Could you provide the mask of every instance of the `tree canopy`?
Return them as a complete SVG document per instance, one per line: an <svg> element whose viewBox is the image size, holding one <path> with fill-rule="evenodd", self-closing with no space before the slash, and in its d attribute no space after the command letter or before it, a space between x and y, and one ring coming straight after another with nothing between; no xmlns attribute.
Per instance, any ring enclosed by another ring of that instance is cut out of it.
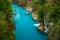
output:
<svg viewBox="0 0 60 40"><path fill-rule="evenodd" d="M11 6L12 6L10 2L7 0L0 0L0 40L15 40L14 32L14 28L15 29L13 20L11 20L12 14L12 10Z"/></svg>
<svg viewBox="0 0 60 40"><path fill-rule="evenodd" d="M53 26L52 27L55 28L53 30L56 29L56 31L54 31L54 33L50 29L51 33L55 34L53 36L56 36L52 38L52 37L49 40L60 40L60 0L33 0L33 2L32 2L33 12L36 12L38 14L38 18L40 23L41 23L41 22L44 23L44 20L48 22L51 21L53 22ZM56 37L56 39L55 38ZM43 20L43 21L42 20ZM46 22L45 23L46 23ZM45 25L45 24L44 24ZM51 29L52 29L52 28ZM55 35L56 34L56 35Z"/></svg>

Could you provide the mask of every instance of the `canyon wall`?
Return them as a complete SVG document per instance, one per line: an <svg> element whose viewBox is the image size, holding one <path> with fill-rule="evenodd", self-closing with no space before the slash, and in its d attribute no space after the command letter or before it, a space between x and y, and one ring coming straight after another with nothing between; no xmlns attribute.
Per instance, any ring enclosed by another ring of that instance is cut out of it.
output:
<svg viewBox="0 0 60 40"><path fill-rule="evenodd" d="M32 0L9 0L11 3L15 3L19 5L26 6L31 4L32 2Z"/></svg>
<svg viewBox="0 0 60 40"><path fill-rule="evenodd" d="M17 3L19 5L26 6L27 4L27 0L18 0Z"/></svg>

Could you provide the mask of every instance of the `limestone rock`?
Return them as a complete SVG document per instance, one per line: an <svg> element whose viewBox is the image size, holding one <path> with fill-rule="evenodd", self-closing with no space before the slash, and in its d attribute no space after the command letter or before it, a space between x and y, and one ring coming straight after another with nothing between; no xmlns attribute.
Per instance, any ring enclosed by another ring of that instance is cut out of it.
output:
<svg viewBox="0 0 60 40"><path fill-rule="evenodd" d="M44 26L42 25L39 27L37 28L41 31L44 31Z"/></svg>
<svg viewBox="0 0 60 40"><path fill-rule="evenodd" d="M32 16L34 20L38 20L38 17L36 13L32 13Z"/></svg>

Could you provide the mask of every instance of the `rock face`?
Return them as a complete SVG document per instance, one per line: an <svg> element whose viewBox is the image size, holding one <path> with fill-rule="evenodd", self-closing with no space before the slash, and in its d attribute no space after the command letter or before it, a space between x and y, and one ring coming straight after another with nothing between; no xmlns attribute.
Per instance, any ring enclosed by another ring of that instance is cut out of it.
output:
<svg viewBox="0 0 60 40"><path fill-rule="evenodd" d="M21 5L26 6L27 4L27 0L18 0L17 3L19 5Z"/></svg>
<svg viewBox="0 0 60 40"><path fill-rule="evenodd" d="M57 40L58 38L58 31L57 33L56 29L53 29L49 31L48 36L49 40Z"/></svg>
<svg viewBox="0 0 60 40"><path fill-rule="evenodd" d="M41 25L37 28L41 31L44 31L44 27L45 26Z"/></svg>
<svg viewBox="0 0 60 40"><path fill-rule="evenodd" d="M32 0L8 0L12 3L15 3L19 5L25 6L30 5Z"/></svg>
<svg viewBox="0 0 60 40"><path fill-rule="evenodd" d="M32 13L32 16L34 20L38 20L38 17L36 13Z"/></svg>
<svg viewBox="0 0 60 40"><path fill-rule="evenodd" d="M32 12L32 7L30 6L26 6L26 10L28 10Z"/></svg>

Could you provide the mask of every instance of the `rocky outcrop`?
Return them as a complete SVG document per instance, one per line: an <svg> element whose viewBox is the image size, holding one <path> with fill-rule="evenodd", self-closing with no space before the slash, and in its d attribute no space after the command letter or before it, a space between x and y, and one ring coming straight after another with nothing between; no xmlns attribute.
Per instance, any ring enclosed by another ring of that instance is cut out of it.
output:
<svg viewBox="0 0 60 40"><path fill-rule="evenodd" d="M32 13L32 16L34 20L38 20L38 17L36 13Z"/></svg>
<svg viewBox="0 0 60 40"><path fill-rule="evenodd" d="M12 3L15 3L19 5L26 6L31 4L31 0L8 0Z"/></svg>
<svg viewBox="0 0 60 40"><path fill-rule="evenodd" d="M28 10L32 12L32 7L30 6L26 6L26 10Z"/></svg>
<svg viewBox="0 0 60 40"><path fill-rule="evenodd" d="M33 11L32 16L34 20L38 20L38 16L37 13L34 12ZM26 6L26 10L30 10L28 11L32 12L32 7L30 6Z"/></svg>
<svg viewBox="0 0 60 40"><path fill-rule="evenodd" d="M44 31L44 27L45 26L41 25L37 28L41 31Z"/></svg>
<svg viewBox="0 0 60 40"><path fill-rule="evenodd" d="M56 29L53 28L49 31L48 36L49 40L57 40L58 38L58 33Z"/></svg>
<svg viewBox="0 0 60 40"><path fill-rule="evenodd" d="M27 0L18 0L17 3L19 5L26 6L27 4Z"/></svg>

